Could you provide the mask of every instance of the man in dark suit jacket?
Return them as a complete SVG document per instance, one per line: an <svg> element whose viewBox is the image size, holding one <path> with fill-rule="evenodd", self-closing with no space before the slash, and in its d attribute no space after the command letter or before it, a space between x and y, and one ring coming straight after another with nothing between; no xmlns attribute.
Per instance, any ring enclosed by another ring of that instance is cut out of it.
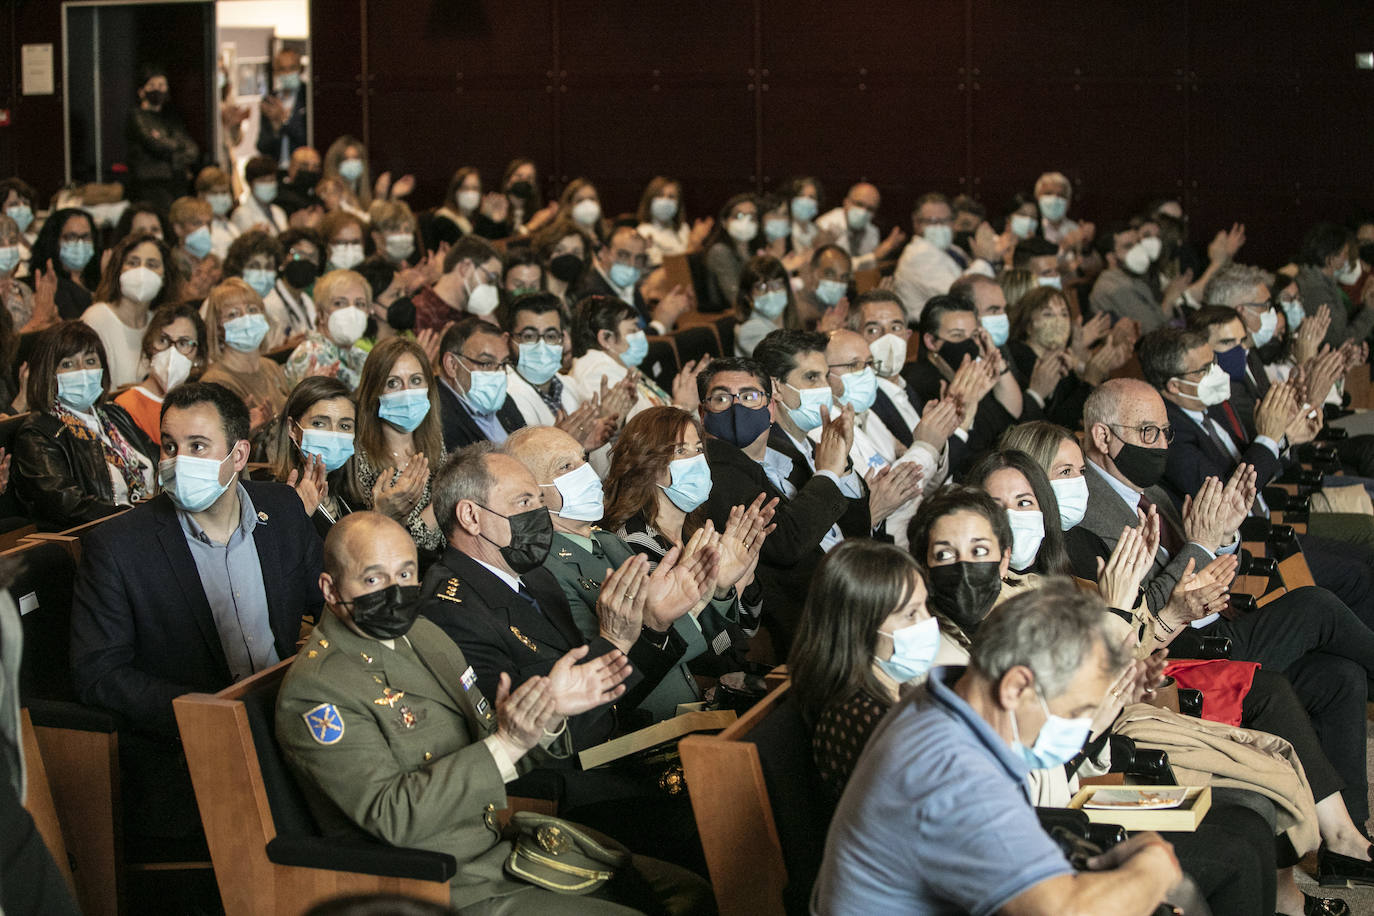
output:
<svg viewBox="0 0 1374 916"><path fill-rule="evenodd" d="M125 762L125 809L134 832L156 836L183 836L197 831L199 820L179 744L171 700L188 692L213 692L295 653L304 621L314 622L323 603L317 582L322 565L321 542L294 489L275 483L235 482L249 459L249 416L241 400L220 385L188 383L170 392L162 408L162 454L174 476L162 472L163 493L147 503L105 523L83 539L82 560L74 590L71 627L72 669L81 701L110 708L125 718L130 728L120 734L121 756ZM198 462L218 462L218 470L197 478Z"/></svg>
<svg viewBox="0 0 1374 916"><path fill-rule="evenodd" d="M449 452L482 440L500 446L508 434L525 426L524 418L515 402L506 392L506 362L509 349L505 334L497 327L480 318L468 317L452 325L445 333L440 345L440 405L445 449Z"/></svg>
<svg viewBox="0 0 1374 916"><path fill-rule="evenodd" d="M302 66L300 56L294 49L284 49L277 54L273 64L275 91L263 97L260 107L259 130L257 145L258 151L284 167L293 152L307 143L307 90L301 79Z"/></svg>
<svg viewBox="0 0 1374 916"><path fill-rule="evenodd" d="M639 283L647 271L647 240L640 235L633 224L621 224L614 229L608 242L596 252L587 271L568 297L570 304L592 295L604 295L619 299L636 309L639 326L652 336L671 333L679 316L690 307L690 302L681 291L675 291L651 306L643 296Z"/></svg>

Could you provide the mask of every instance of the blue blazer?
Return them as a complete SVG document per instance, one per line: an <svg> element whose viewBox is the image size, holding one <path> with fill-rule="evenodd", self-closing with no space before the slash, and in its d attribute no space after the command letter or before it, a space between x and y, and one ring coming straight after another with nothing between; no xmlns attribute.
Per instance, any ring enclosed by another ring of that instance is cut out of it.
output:
<svg viewBox="0 0 1374 916"><path fill-rule="evenodd" d="M296 91L292 108L280 130L276 129L268 118L259 113L258 152L272 159L274 163L280 161L281 151L281 140L284 135L288 141L288 151L292 153L307 142L307 102L306 95L309 90L306 84L302 83L301 87Z"/></svg>

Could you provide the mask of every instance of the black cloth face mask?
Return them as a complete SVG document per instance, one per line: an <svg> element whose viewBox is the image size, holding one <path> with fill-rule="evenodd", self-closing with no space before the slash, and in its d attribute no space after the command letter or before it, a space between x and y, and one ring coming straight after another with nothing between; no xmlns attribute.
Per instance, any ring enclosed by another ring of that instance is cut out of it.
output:
<svg viewBox="0 0 1374 916"><path fill-rule="evenodd" d="M290 285L297 289L303 289L309 287L314 282L318 275L318 269L313 262L303 259L294 259L287 262L282 271L283 276Z"/></svg>
<svg viewBox="0 0 1374 916"><path fill-rule="evenodd" d="M1001 590L1000 563L996 561L969 562L961 561L950 565L934 566L929 569L930 583L928 599L936 611L956 624L967 635L972 637L985 616L989 613Z"/></svg>
<svg viewBox="0 0 1374 916"><path fill-rule="evenodd" d="M573 283L581 274L585 265L583 259L575 254L567 253L555 256L549 263L549 271L556 278L565 283Z"/></svg>
<svg viewBox="0 0 1374 916"><path fill-rule="evenodd" d="M1167 463L1167 449L1150 448L1129 443L1117 436L1122 443L1122 448L1112 460L1124 476L1135 486L1143 490L1156 485L1162 478L1165 472Z"/></svg>
<svg viewBox="0 0 1374 916"><path fill-rule="evenodd" d="M551 548L554 531L548 509L541 506L524 512L506 516L482 505L485 510L508 520L511 531L511 543L505 546L497 545L483 534L483 538L498 548L509 567L518 574L524 574L543 564Z"/></svg>
<svg viewBox="0 0 1374 916"><path fill-rule="evenodd" d="M981 352L976 340L969 339L956 342L944 341L939 348L938 354L952 370L957 370L960 366L965 355L976 360Z"/></svg>
<svg viewBox="0 0 1374 916"><path fill-rule="evenodd" d="M408 586L392 585L384 589L358 596L351 602L342 603L344 607L349 607L353 621L364 633L377 639L394 639L405 635L412 626L419 612L421 592L420 586L412 585Z"/></svg>

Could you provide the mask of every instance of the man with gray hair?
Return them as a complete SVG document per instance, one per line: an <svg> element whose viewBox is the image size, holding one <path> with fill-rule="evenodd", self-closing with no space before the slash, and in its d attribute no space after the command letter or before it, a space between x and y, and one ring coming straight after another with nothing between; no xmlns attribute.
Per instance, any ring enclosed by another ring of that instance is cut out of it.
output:
<svg viewBox="0 0 1374 916"><path fill-rule="evenodd" d="M1171 845L1155 833L1143 833L1087 862L1088 870L1076 873L1055 842L1043 832L1026 792L1028 770L1060 766L1078 752L1088 735L1090 718L1129 659L1107 632L1101 600L1062 579L1051 579L1041 588L1014 598L992 612L979 628L968 668L937 668L884 718L859 761L832 822L811 906L813 914L1055 913L1150 914L1183 877Z"/></svg>

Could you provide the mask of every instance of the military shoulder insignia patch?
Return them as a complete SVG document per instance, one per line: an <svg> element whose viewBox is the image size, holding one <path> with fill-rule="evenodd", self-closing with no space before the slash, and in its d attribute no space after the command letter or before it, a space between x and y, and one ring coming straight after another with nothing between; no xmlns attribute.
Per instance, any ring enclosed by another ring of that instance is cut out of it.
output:
<svg viewBox="0 0 1374 916"><path fill-rule="evenodd" d="M302 714L312 738L318 743L326 746L334 744L343 738L345 728L341 715L333 704L323 703Z"/></svg>
<svg viewBox="0 0 1374 916"><path fill-rule="evenodd" d="M445 600L461 604L463 600L457 596L457 590L460 585L459 579L455 577L451 577L443 587L436 593L436 597Z"/></svg>

